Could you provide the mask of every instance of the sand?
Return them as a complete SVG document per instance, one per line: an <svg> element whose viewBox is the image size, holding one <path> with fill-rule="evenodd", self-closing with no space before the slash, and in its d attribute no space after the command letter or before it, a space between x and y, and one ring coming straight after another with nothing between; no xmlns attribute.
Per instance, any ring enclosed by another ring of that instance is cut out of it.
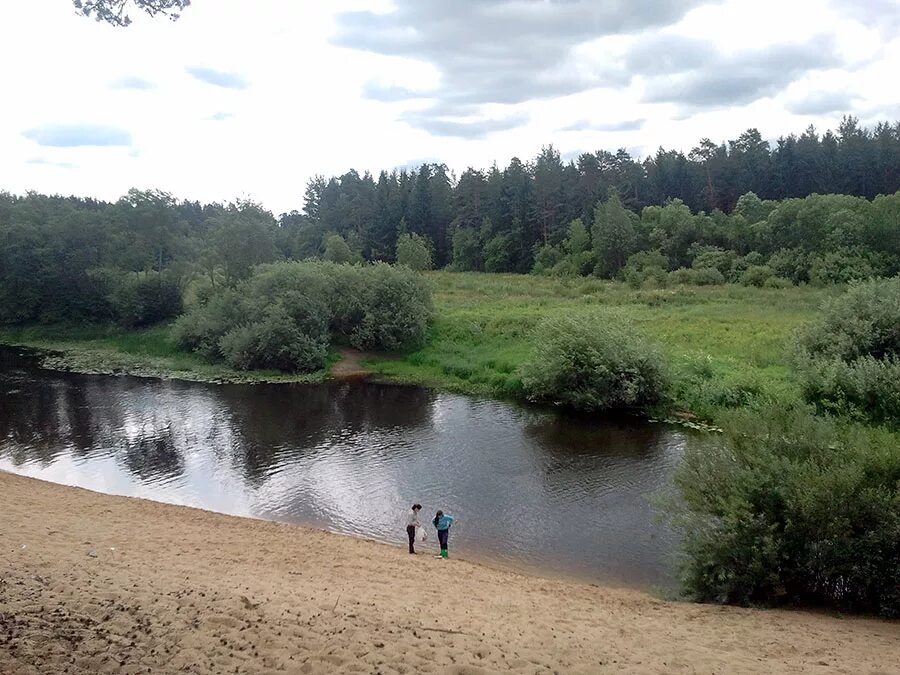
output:
<svg viewBox="0 0 900 675"><path fill-rule="evenodd" d="M429 555L410 556L404 549L284 524L233 517L135 499L115 497L0 473L0 673L444 673L471 674L512 671L526 673L680 672L697 673L900 673L900 623L867 618L849 618L799 611L765 611L662 601L640 592L528 576L458 560L440 561Z"/></svg>

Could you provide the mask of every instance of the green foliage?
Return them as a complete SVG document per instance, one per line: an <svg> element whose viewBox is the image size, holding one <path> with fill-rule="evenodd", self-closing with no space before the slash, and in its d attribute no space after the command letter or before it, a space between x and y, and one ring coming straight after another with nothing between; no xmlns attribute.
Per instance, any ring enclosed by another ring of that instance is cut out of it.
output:
<svg viewBox="0 0 900 675"><path fill-rule="evenodd" d="M524 391L529 399L561 405L584 411L609 410L633 410L644 411L660 402L667 393L668 382L660 356L622 316L582 315L546 319L536 331L533 354L522 366L519 373Z"/></svg>
<svg viewBox="0 0 900 675"><path fill-rule="evenodd" d="M900 459L895 436L879 430L843 425L826 418L816 417L802 407L745 409L722 415L723 436L693 436L675 478L686 510L677 521L684 531L684 587L694 600L746 604L803 604L900 616L900 593L896 582L900 577Z"/></svg>
<svg viewBox="0 0 900 675"><path fill-rule="evenodd" d="M634 213L627 210L617 194L613 194L609 199L596 205L594 212L594 220L591 233L596 260L595 275L608 278L617 275L625 265L630 255L635 252L637 237L635 225L637 218Z"/></svg>
<svg viewBox="0 0 900 675"><path fill-rule="evenodd" d="M665 287L668 282L667 267L669 262L659 249L652 251L641 251L630 256L625 267L622 271L622 279L632 287L637 288L646 286L659 287Z"/></svg>
<svg viewBox="0 0 900 675"><path fill-rule="evenodd" d="M359 261L343 237L338 234L332 234L326 237L325 242L324 260L334 263L341 264L347 264Z"/></svg>
<svg viewBox="0 0 900 675"><path fill-rule="evenodd" d="M467 228L460 228L453 233L452 242L452 270L461 272L470 271L481 271L481 247L479 235L475 229Z"/></svg>
<svg viewBox="0 0 900 675"><path fill-rule="evenodd" d="M259 205L246 201L229 205L222 213L210 218L209 222L211 246L202 262L208 271L221 267L224 276L230 284L248 277L254 266L274 261L278 256L274 240L275 222L273 216Z"/></svg>
<svg viewBox="0 0 900 675"><path fill-rule="evenodd" d="M173 333L182 348L197 352L212 360L223 360L236 369L268 368L293 372L306 372L323 367L331 340L348 343L359 348L392 351L417 348L424 340L431 311L430 291L420 276L407 268L395 267L382 263L364 266L352 266L326 262L293 262L267 265L256 268L254 274L234 290L222 289L204 304L194 307L176 322Z"/></svg>
<svg viewBox="0 0 900 675"><path fill-rule="evenodd" d="M760 287L764 286L768 279L773 276L773 272L768 266L760 265L751 265L741 274L740 281L743 285L750 286Z"/></svg>
<svg viewBox="0 0 900 675"><path fill-rule="evenodd" d="M168 275L152 273L148 275L124 275L114 280L110 298L110 302L117 321L121 325L128 328L145 327L176 317L181 313L183 308L181 287Z"/></svg>
<svg viewBox="0 0 900 675"><path fill-rule="evenodd" d="M766 280L763 285L764 288L781 289L789 288L793 286L792 280L782 277L774 276L767 279Z"/></svg>
<svg viewBox="0 0 900 675"><path fill-rule="evenodd" d="M255 316L246 318L245 322L231 329L220 338L219 347L225 361L237 370L271 369L292 372L312 372L325 366L329 346L327 310L321 300L294 292L280 298Z"/></svg>
<svg viewBox="0 0 900 675"><path fill-rule="evenodd" d="M537 247L534 256L534 264L532 270L532 274L551 274L558 264L560 264L565 259L565 253L560 247L548 244Z"/></svg>
<svg viewBox="0 0 900 675"><path fill-rule="evenodd" d="M692 285L699 286L720 285L725 283L725 278L721 272L714 267L701 267L697 268L680 268L668 274L669 283L679 285Z"/></svg>
<svg viewBox="0 0 900 675"><path fill-rule="evenodd" d="M881 276L893 270L890 259L882 254L855 248L842 248L832 251L828 251L810 259L809 278L811 283L822 285L842 284Z"/></svg>
<svg viewBox="0 0 900 675"><path fill-rule="evenodd" d="M869 356L879 359L900 355L900 277L851 284L846 293L825 303L819 319L808 324L799 335L799 347L813 357L835 358L848 361L864 356Z"/></svg>
<svg viewBox="0 0 900 675"><path fill-rule="evenodd" d="M728 251L716 246L699 246L693 245L690 252L693 255L692 268L697 269L707 269L711 268L718 271L723 275L727 274L731 269L736 256L733 251Z"/></svg>
<svg viewBox="0 0 900 675"><path fill-rule="evenodd" d="M484 270L487 272L500 272L507 271L511 268L512 260L510 249L510 238L506 235L497 235L488 240L485 245L483 254L484 258Z"/></svg>
<svg viewBox="0 0 900 675"><path fill-rule="evenodd" d="M803 376L803 394L806 400L817 405L821 410L835 414L849 416L856 419L900 427L900 357L877 359L870 356L863 356L849 361L834 359L806 359L801 361L800 369Z"/></svg>
<svg viewBox="0 0 900 675"><path fill-rule="evenodd" d="M421 276L406 270L394 268L385 264L377 264L360 269L355 289L362 315L358 324L346 335L352 344L360 349L394 352L408 351L421 347L424 343L432 307L430 290Z"/></svg>
<svg viewBox="0 0 900 675"><path fill-rule="evenodd" d="M398 237L396 251L396 261L398 265L404 265L409 268L416 271L425 271L432 268L432 256L431 252L432 246L427 238L413 233L414 234L402 234Z"/></svg>
<svg viewBox="0 0 900 675"><path fill-rule="evenodd" d="M806 400L825 410L872 421L900 426L900 277L853 283L845 294L827 303L820 318L804 327L798 336L797 367L803 377L803 394Z"/></svg>

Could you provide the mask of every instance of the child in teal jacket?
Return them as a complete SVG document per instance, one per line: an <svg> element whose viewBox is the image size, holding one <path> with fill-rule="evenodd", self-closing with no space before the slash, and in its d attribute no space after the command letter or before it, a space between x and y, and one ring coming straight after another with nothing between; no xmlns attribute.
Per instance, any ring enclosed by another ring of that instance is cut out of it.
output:
<svg viewBox="0 0 900 675"><path fill-rule="evenodd" d="M448 545L449 529L455 519L452 515L446 514L443 511L439 510L433 520L433 524L437 530L437 533L440 546L440 557L445 559L448 558Z"/></svg>

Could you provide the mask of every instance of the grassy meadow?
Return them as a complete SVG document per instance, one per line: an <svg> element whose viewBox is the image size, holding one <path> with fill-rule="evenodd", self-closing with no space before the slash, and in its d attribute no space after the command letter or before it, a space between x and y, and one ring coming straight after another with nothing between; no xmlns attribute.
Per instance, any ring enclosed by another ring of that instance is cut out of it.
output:
<svg viewBox="0 0 900 675"><path fill-rule="evenodd" d="M738 286L676 287L661 289L634 289L624 283L582 278L561 278L508 274L428 272L436 313L425 348L400 357L373 356L364 362L367 367L390 379L467 393L513 399L521 395L517 369L530 355L532 330L543 319L554 314L606 312L612 320L629 320L657 345L671 368L676 408L711 421L719 409L740 406L753 400L786 401L799 397L796 377L789 366L792 337L797 328L815 315L823 300L837 290L806 287L775 289ZM167 325L133 332L109 327L31 327L0 330L0 343L28 345L63 353L49 364L84 372L112 373L123 372L205 381L319 381L327 374L288 375L274 371L238 371L179 350Z"/></svg>
<svg viewBox="0 0 900 675"><path fill-rule="evenodd" d="M815 315L824 299L837 290L806 287L775 289L736 286L680 287L646 290L632 288L623 283L581 278L558 278L508 274L430 272L436 316L425 348L400 358L372 358L366 364L375 371L390 378L469 393L502 397L516 396L520 386L516 370L530 355L532 330L543 318L556 314L596 311L633 322L651 341L655 342L668 362L675 385L675 407L712 420L717 409L740 406L754 399L778 401L795 399L799 396L796 378L789 365L792 339L797 328Z"/></svg>

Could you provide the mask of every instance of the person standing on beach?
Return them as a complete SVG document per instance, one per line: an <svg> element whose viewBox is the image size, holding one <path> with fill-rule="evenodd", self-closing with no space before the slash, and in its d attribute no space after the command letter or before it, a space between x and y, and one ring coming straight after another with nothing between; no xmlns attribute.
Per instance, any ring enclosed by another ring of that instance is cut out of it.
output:
<svg viewBox="0 0 900 675"><path fill-rule="evenodd" d="M440 558L444 559L448 558L448 547L449 529L455 519L452 515L446 514L442 511L438 510L432 522L437 530L438 538L440 546Z"/></svg>
<svg viewBox="0 0 900 675"><path fill-rule="evenodd" d="M411 510L408 515L407 520L407 531L409 546L409 554L415 554L415 550L414 546L417 529L421 526L419 519L419 513L422 508L421 504L416 503L412 505Z"/></svg>

